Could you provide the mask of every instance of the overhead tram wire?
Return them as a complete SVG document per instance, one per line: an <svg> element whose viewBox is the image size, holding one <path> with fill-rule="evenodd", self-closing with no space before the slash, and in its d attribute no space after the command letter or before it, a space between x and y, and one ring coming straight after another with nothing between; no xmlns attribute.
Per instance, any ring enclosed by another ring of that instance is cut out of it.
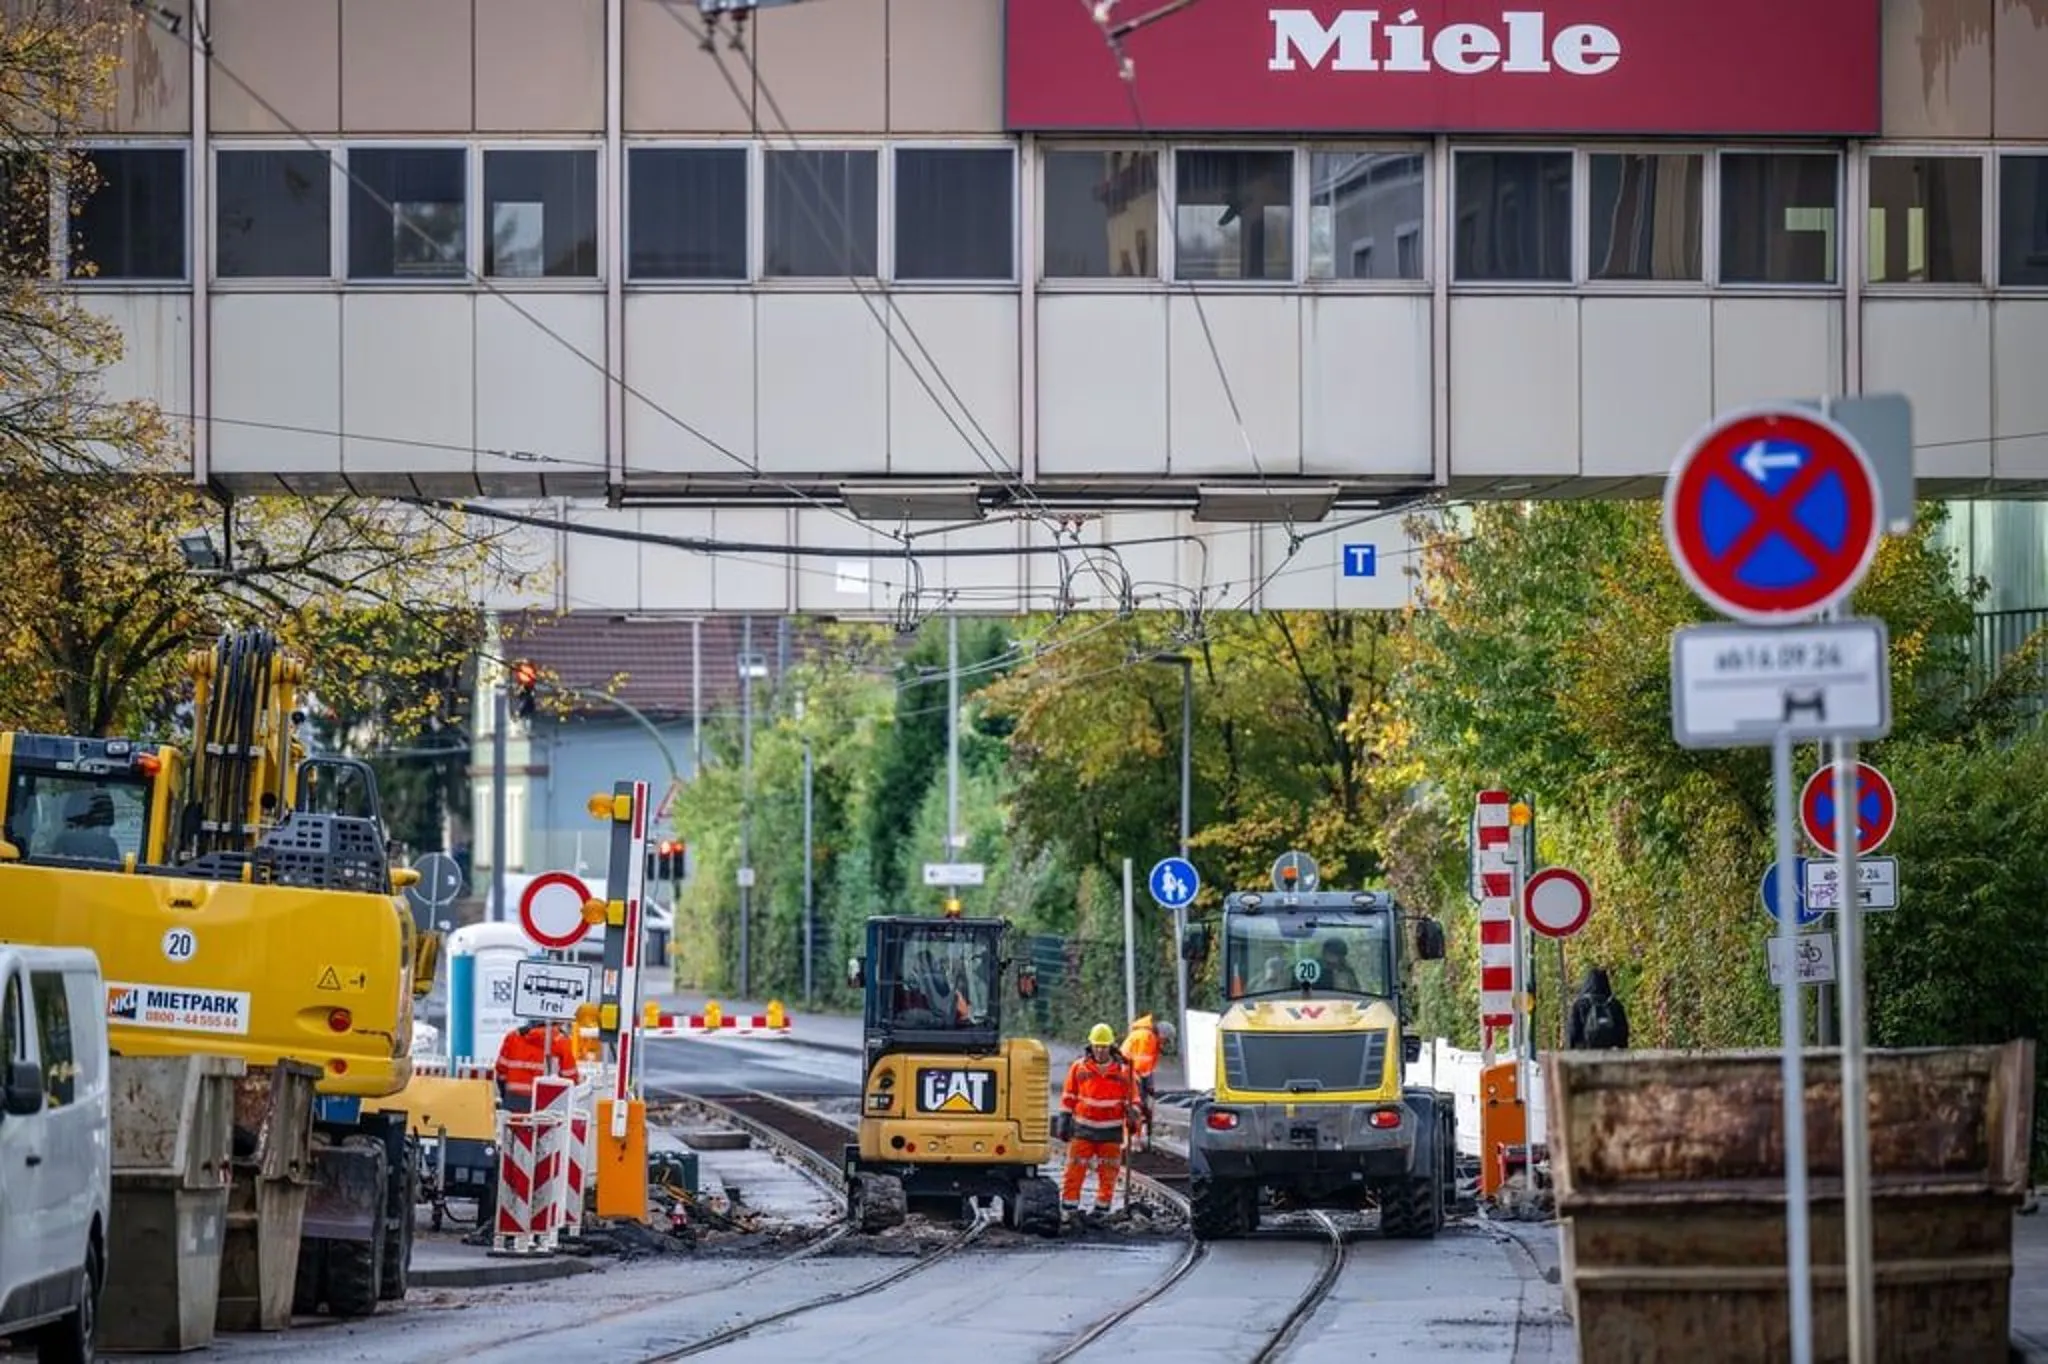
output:
<svg viewBox="0 0 2048 1364"><path fill-rule="evenodd" d="M1138 89L1135 63L1125 52L1122 40L1134 31L1192 7L1199 0L1162 0L1161 7L1122 25L1112 26L1111 17L1118 0L1076 0L1101 33L1132 111L1135 132L1141 140L1152 136ZM1194 305L1206 345L1246 455L1250 459L1261 490L1271 497L1274 493L1256 449L1207 314L1199 281L1187 280L1187 293ZM1178 161L1157 176L1168 230L1174 234L1176 271L1178 267ZM1289 558L1293 552L1292 543L1298 538L1291 507L1285 503L1282 523L1290 540ZM1158 151L1163 159L1176 155L1171 147ZM1175 281L1165 280L1169 290Z"/></svg>
<svg viewBox="0 0 2048 1364"><path fill-rule="evenodd" d="M469 264L466 251L459 265L466 282L475 284L630 397L637 399L666 421L740 467L757 480L778 487L814 509L830 512L867 532L896 537L854 517L850 511L817 498L785 480L758 472L753 463L686 421L612 371L608 363L590 355ZM286 115L232 67L219 59L206 35L185 30L196 29L196 10L189 12L183 24L176 15L137 0L129 2L152 23L206 58L211 71L237 87L273 120L312 151L318 152L356 189L437 253L440 243L358 175L353 168ZM611 261L609 269L624 270L624 261ZM210 269L210 262L195 262L195 269ZM195 148L194 155L209 155L209 148Z"/></svg>
<svg viewBox="0 0 2048 1364"><path fill-rule="evenodd" d="M863 302L889 344L964 443L1004 489L1057 532L1058 519L1020 478L1003 469L1000 448L975 416L890 291L877 285L871 290L850 269L842 276ZM749 100L717 49L715 21L699 27L678 6L681 0L650 0L710 54L723 80L750 120L750 136L766 144L768 140L756 101ZM742 43L741 19L732 28L732 49L740 53L760 99L765 100L791 152L806 150L761 71L750 47ZM837 222L838 240L850 243L853 234L849 213L830 190L816 164L806 159L803 164L822 204ZM972 436L939 396L897 334L900 327L974 432ZM816 206L802 196L797 196L799 208L824 241L834 240ZM890 315L886 319L873 300L879 293Z"/></svg>

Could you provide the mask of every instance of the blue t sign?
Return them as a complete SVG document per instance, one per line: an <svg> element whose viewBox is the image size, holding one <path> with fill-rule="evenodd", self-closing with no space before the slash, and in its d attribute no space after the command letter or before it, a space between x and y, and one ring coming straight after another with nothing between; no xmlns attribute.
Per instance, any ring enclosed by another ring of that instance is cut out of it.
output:
<svg viewBox="0 0 2048 1364"><path fill-rule="evenodd" d="M1376 573L1376 546L1372 544L1348 544L1343 546L1343 577L1374 577Z"/></svg>

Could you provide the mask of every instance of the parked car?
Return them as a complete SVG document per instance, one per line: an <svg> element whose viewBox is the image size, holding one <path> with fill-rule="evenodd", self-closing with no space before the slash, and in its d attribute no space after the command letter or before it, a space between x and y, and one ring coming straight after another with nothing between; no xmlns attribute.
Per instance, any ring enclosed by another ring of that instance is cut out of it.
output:
<svg viewBox="0 0 2048 1364"><path fill-rule="evenodd" d="M33 1345L42 1364L72 1364L93 1359L100 1292L104 1288L111 1188L110 1073L104 984L96 955L83 949L28 948L0 944L0 1334L18 1348Z"/></svg>

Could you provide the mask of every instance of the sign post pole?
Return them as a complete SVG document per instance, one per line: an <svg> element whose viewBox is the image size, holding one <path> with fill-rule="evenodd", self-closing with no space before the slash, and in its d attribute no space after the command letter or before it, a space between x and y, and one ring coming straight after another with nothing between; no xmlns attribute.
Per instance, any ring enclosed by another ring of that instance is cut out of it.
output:
<svg viewBox="0 0 2048 1364"><path fill-rule="evenodd" d="M1694 748L1749 747L1766 741L1772 750L1780 991L1788 1278L1794 1364L1812 1361L1813 1306L1799 930L1802 904L1794 856L1792 752L1801 739L1836 742L1837 897L1841 911L1842 1091L1850 1354L1864 1364L1873 1344L1874 1302L1870 1297L1869 1184L1861 980L1856 740L1883 738L1890 730L1888 638L1882 622L1837 615L1867 575L1882 536L1884 491L1868 451L1832 416L1824 399L1819 416L1782 403L1719 416L1678 454L1666 483L1664 533L1674 564L1699 598L1743 626L1698 626L1673 634L1673 726L1679 744ZM1801 791L1798 814L1814 841L1829 849L1811 819L1817 798Z"/></svg>
<svg viewBox="0 0 2048 1364"><path fill-rule="evenodd" d="M1793 735L1789 726L1780 726L1772 743L1774 823L1777 876L1778 930L1787 966L1780 988L1784 1144L1786 1152L1787 1241L1794 1364L1811 1364L1813 1317L1803 1056L1804 1030L1801 985L1795 963L1800 930L1799 889L1794 889L1795 863L1792 769Z"/></svg>
<svg viewBox="0 0 2048 1364"><path fill-rule="evenodd" d="M1838 973L1844 1192L1845 1280L1847 1294L1849 1359L1855 1364L1869 1364L1875 1357L1876 1329L1874 1295L1868 1122L1866 1030L1862 948L1863 901L1857 871L1861 798L1856 742L1852 737L1836 743L1834 778L1840 889L1837 911L1839 968Z"/></svg>
<svg viewBox="0 0 2048 1364"><path fill-rule="evenodd" d="M1161 859L1148 873L1148 888L1155 902L1172 913L1174 926L1174 951L1176 963L1176 1024L1185 1047L1188 1034L1187 984L1188 974L1184 944L1186 933L1186 910L1201 889L1199 875L1190 861L1183 856Z"/></svg>

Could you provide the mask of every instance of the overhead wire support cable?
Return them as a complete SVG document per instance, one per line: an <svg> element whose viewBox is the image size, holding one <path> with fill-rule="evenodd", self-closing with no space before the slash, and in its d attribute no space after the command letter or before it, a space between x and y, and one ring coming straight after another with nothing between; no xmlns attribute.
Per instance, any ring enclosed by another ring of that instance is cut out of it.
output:
<svg viewBox="0 0 2048 1364"><path fill-rule="evenodd" d="M953 384L891 292L876 278L871 286L850 269L841 276L861 299L889 344L941 414L1004 491L1056 529L1056 518L1021 478L1003 467L1001 450ZM765 144L769 140L757 102L749 100L718 51L715 41L717 15L710 15L704 28L693 24L679 7L683 0L653 0L676 24L693 37L712 58L723 80L749 118L751 135ZM735 9L731 50L738 52L754 84L757 100L765 101L788 146L779 149L801 154L806 150L749 48L741 39L747 9ZM838 241L850 242L853 228L847 209L829 191L817 164L806 159L802 164L827 211L836 222ZM960 413L957 418L904 347L898 329L909 340ZM796 196L800 211L824 241L834 240L818 210L807 198ZM878 293L889 313L887 319L873 299Z"/></svg>
<svg viewBox="0 0 2048 1364"><path fill-rule="evenodd" d="M613 371L609 363L589 354L470 264L466 252L458 265L466 282L478 286L626 395L643 403L659 417L748 472L753 478L779 488L813 509L825 511L875 534L874 529L844 508L809 495L792 483L758 471L757 465L705 433ZM342 158L290 118L236 70L220 60L209 39L185 31L185 25L169 21L162 10L138 0L130 0L133 7L160 28L205 57L211 70L238 88L282 128L311 150L319 153L361 194L390 216L395 226L410 232L438 253L440 245L427 231L359 175ZM623 271L626 262L610 261L607 268Z"/></svg>

